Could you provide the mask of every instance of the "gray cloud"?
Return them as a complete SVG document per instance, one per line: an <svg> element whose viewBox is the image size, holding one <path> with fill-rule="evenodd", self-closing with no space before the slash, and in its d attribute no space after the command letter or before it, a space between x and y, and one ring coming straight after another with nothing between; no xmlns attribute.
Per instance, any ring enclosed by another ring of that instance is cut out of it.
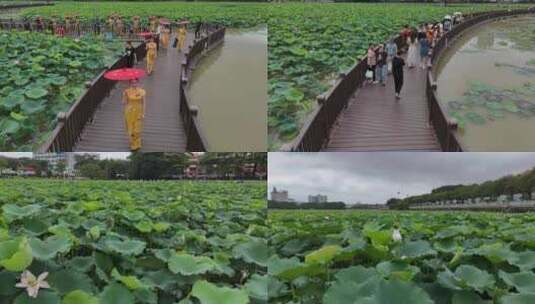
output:
<svg viewBox="0 0 535 304"><path fill-rule="evenodd" d="M270 189L274 186L290 190L290 197L300 200L305 200L308 194L327 194L330 200L341 200L351 203L359 201L365 203L383 203L390 197L425 193L436 187L448 184L463 184L476 183L510 174L520 173L535 166L535 153L434 153L400 152L336 153L269 153L268 160L269 171L268 182Z"/></svg>

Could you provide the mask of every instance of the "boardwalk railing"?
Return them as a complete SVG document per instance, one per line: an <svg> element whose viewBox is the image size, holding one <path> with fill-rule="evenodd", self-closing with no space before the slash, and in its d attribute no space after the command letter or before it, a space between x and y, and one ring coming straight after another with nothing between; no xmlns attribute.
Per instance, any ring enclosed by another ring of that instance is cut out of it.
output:
<svg viewBox="0 0 535 304"><path fill-rule="evenodd" d="M0 10L9 9L29 8L30 7L49 6L51 6L55 4L51 2L46 1L48 2L20 2L22 3L12 2L0 3Z"/></svg>
<svg viewBox="0 0 535 304"><path fill-rule="evenodd" d="M187 137L187 151L208 151L208 146L198 117L199 107L192 105L187 91L191 74L195 66L203 55L209 50L224 41L225 30L224 26L213 31L209 31L207 36L196 39L185 55L185 58L181 65L181 73L182 77L180 81L179 89L180 99L180 114L184 123L184 127Z"/></svg>
<svg viewBox="0 0 535 304"><path fill-rule="evenodd" d="M346 73L342 73L331 88L326 92L316 98L318 105L308 117L298 135L291 143L284 146L281 150L286 151L319 151L328 143L331 130L341 112L347 107L350 98L358 88L362 86L365 81L365 74L367 70L366 55ZM434 128L443 151L463 151L456 135L456 129L457 125L455 121L447 118L445 112L436 96L436 84L430 71L427 80L426 89L429 111L429 119ZM481 12L465 15L465 21L454 27L451 31L446 33L435 45L432 57L432 63L438 57L442 50L446 48L451 39L464 30L473 25L492 18L510 16L534 11L530 9L520 9L522 10L487 12ZM399 50L406 43L400 35L394 38Z"/></svg>
<svg viewBox="0 0 535 304"><path fill-rule="evenodd" d="M108 70L104 70L93 81L87 84L88 89L70 108L67 112L60 112L57 116L58 121L56 127L52 132L50 136L41 146L37 152L71 152L78 141L84 127L93 117L96 110L100 104L113 88L116 82L104 78L104 74ZM109 70L121 68L127 66L127 58L123 56L107 69ZM141 43L136 49L136 55L139 61L146 56L145 43Z"/></svg>
<svg viewBox="0 0 535 304"><path fill-rule="evenodd" d="M429 110L429 121L433 126L440 144L443 151L454 152L461 152L465 150L460 142L458 138L457 123L455 119L448 117L447 113L439 99L436 92L437 84L434 77L437 74L436 63L442 53L452 45L455 40L462 36L462 32L477 24L493 19L535 12L533 9L518 9L520 10L503 11L487 12L472 14L463 22L457 25L450 31L446 33L439 39L434 47L431 57L431 62L432 66L428 73L426 81L426 93Z"/></svg>
<svg viewBox="0 0 535 304"><path fill-rule="evenodd" d="M348 101L358 87L362 86L366 79L365 74L367 70L367 61L364 55L348 72L340 74L333 87L323 94L316 98L318 105L314 111L308 116L309 118L305 123L297 137L289 146L283 147L282 150L293 151L320 151L328 141L330 132L339 115L348 105ZM393 39L400 49L404 44L400 36Z"/></svg>

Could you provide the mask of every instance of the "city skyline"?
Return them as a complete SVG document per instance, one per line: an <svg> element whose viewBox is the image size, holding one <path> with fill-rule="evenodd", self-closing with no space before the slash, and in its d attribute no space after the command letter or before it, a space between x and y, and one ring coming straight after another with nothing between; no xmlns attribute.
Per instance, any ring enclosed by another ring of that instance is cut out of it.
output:
<svg viewBox="0 0 535 304"><path fill-rule="evenodd" d="M298 201L307 201L308 195L320 193L328 196L330 201L343 201L350 205L359 202L366 204L383 204L391 197L403 197L427 193L433 189L444 185L477 183L511 174L517 174L535 167L535 153L472 153L468 154L454 153L407 153L372 152L368 153L270 153L268 159L268 189L275 187L289 191L291 197Z"/></svg>

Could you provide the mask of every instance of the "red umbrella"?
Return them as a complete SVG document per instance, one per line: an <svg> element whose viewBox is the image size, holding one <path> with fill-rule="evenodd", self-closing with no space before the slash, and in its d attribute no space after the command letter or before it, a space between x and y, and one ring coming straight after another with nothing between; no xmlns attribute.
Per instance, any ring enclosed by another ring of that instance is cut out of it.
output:
<svg viewBox="0 0 535 304"><path fill-rule="evenodd" d="M189 21L181 21L177 24L182 25L186 25L190 23Z"/></svg>
<svg viewBox="0 0 535 304"><path fill-rule="evenodd" d="M160 24L165 25L169 25L170 23L168 19L166 19L162 18L161 20L160 18Z"/></svg>
<svg viewBox="0 0 535 304"><path fill-rule="evenodd" d="M118 81L124 81L138 79L145 76L145 72L143 69L127 68L121 68L123 69L118 69L109 71L104 74L104 76L106 79Z"/></svg>

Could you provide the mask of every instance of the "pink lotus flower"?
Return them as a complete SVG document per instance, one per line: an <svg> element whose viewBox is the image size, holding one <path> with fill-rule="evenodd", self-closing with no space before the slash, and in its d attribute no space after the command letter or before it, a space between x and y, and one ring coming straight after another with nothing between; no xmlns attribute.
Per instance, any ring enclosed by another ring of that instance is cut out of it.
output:
<svg viewBox="0 0 535 304"><path fill-rule="evenodd" d="M48 275L48 272L41 273L37 278L29 271L27 270L22 273L20 283L16 283L16 287L21 288L25 288L27 292L29 297L36 298L38 294L39 288L50 288L49 284L45 280Z"/></svg>

